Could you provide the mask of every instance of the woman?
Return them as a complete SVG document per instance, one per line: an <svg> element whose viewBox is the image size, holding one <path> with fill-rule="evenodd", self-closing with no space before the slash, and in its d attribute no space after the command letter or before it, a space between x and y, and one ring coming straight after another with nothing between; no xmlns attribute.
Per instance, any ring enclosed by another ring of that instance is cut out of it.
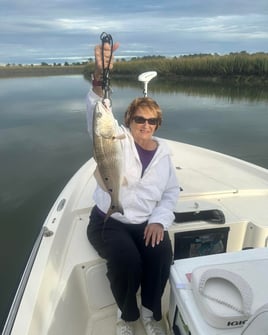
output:
<svg viewBox="0 0 268 335"><path fill-rule="evenodd" d="M161 304L161 299L167 281L172 260L172 249L167 229L172 223L174 219L173 211L178 198L179 190L174 168L171 161L169 150L164 141L153 136L162 121L162 113L157 103L150 98L141 97L134 100L128 108L125 114L125 126L118 126L118 133L125 133L125 139L121 140L124 165L123 171L126 181L120 189L120 200L125 214L115 213L105 222L104 218L109 208L110 202L109 194L103 190L102 186L97 185L94 197L96 204L92 211L87 232L88 238L101 257L107 260L107 274L115 300L118 306L118 315L116 327L117 335L129 335L134 334L133 322L141 316L141 320L148 335L165 335L164 331L157 322L162 319ZM89 131L91 131L92 117L95 104L102 97L101 78L102 60L101 62L102 46L95 46L95 60L96 68L94 73L93 88L89 93L87 99L87 112ZM104 44L104 63L107 64L110 53L110 44ZM138 307L136 296L139 286L141 290L141 313ZM114 50L118 49L118 44L114 44Z"/></svg>

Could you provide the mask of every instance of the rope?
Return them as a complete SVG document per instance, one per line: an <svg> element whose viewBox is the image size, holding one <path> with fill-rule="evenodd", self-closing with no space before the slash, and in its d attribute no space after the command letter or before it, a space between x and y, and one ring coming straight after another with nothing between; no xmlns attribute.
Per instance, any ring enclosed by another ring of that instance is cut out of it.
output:
<svg viewBox="0 0 268 335"><path fill-rule="evenodd" d="M100 37L102 44L102 88L104 91L104 99L110 99L110 68L112 59L113 51L113 39L111 35L104 32L103 32ZM107 67L104 66L104 44L106 43L110 44L111 50Z"/></svg>

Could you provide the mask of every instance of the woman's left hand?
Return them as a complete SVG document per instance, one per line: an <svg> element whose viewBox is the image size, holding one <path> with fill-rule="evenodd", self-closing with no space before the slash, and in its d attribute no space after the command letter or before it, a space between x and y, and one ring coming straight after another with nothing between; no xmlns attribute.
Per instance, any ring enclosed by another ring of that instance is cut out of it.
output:
<svg viewBox="0 0 268 335"><path fill-rule="evenodd" d="M164 229L162 224L158 223L151 223L147 225L144 231L145 246L146 245L147 247L150 243L151 241L151 246L154 247L160 243L163 240L164 236Z"/></svg>

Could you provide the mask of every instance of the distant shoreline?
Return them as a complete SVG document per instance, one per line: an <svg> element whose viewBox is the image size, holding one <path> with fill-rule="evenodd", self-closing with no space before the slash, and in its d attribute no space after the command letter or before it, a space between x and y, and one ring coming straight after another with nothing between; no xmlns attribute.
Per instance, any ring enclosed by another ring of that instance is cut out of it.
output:
<svg viewBox="0 0 268 335"><path fill-rule="evenodd" d="M40 65L41 66L0 66L0 78L4 78L27 77L44 76L63 75L72 75L79 74L83 75L83 70L84 72L85 65L80 65L58 66L50 66L48 65L44 66Z"/></svg>
<svg viewBox="0 0 268 335"><path fill-rule="evenodd" d="M4 66L0 66L0 79L9 78L38 77L68 75L82 75L87 80L91 80L90 76L94 68L94 63L88 63L86 66L85 64L79 65L60 65L55 66L51 65L36 65L32 66L28 65L20 66L21 65ZM225 83L229 82L237 85L241 84L249 86L257 85L258 86L268 86L268 78L266 77L250 75L228 75L224 76L210 75L184 75L174 74L172 75L167 73L158 75L164 80L168 80L172 82L200 82L207 83ZM118 64L116 64L113 74L113 79L123 80L130 77L136 78L136 74L132 73L122 72L117 70Z"/></svg>

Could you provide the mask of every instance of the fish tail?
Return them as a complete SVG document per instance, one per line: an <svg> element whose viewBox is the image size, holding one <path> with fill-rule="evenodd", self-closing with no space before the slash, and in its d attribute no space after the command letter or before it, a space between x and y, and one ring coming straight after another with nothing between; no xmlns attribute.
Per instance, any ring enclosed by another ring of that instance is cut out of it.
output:
<svg viewBox="0 0 268 335"><path fill-rule="evenodd" d="M123 216L124 212L122 205L120 203L117 205L111 205L104 219L104 222L106 222L110 216L114 213L121 213Z"/></svg>

